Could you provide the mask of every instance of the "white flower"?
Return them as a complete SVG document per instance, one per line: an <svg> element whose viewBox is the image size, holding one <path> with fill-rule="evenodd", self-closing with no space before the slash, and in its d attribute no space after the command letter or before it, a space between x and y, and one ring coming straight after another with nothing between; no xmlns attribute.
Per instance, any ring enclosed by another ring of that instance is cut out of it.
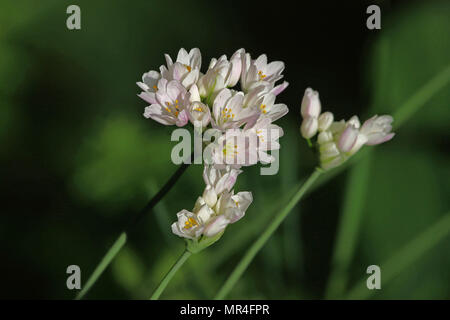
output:
<svg viewBox="0 0 450 320"><path fill-rule="evenodd" d="M223 55L218 59L213 58L210 63L208 72L220 74L224 81L224 87L234 87L239 80L241 74L242 66L242 60L245 53L245 49L238 49L232 56L228 62L226 55Z"/></svg>
<svg viewBox="0 0 450 320"><path fill-rule="evenodd" d="M174 63L171 58L168 54L165 54L166 62L168 67L162 66L160 68L162 78L170 80L178 80L184 86L188 89L197 82L200 74L201 62L201 54L199 49L195 48L191 49L189 53L183 48L181 48L178 53L177 58Z"/></svg>
<svg viewBox="0 0 450 320"><path fill-rule="evenodd" d="M256 115L254 109L250 108L244 108L243 101L244 103L244 93L240 92L236 92L226 88L224 88L216 96L213 103L213 117L212 126L217 129L224 130L232 128L237 128L243 125L247 121Z"/></svg>
<svg viewBox="0 0 450 320"><path fill-rule="evenodd" d="M253 200L251 192L241 192L234 194L232 190L231 192L226 192L222 194L215 207L215 215L205 226L204 235L208 237L212 237L221 232L230 224L235 222L239 220L244 216L246 211Z"/></svg>
<svg viewBox="0 0 450 320"><path fill-rule="evenodd" d="M276 81L280 80L283 76L281 74L284 69L284 63L280 61L275 61L267 64L267 56L264 54L259 56L256 60L252 60L250 54L248 53L244 55L243 60L241 76L241 86L243 91L247 92L256 87L261 85L265 85L273 89ZM283 89L283 86L279 87L277 91L281 90L280 93Z"/></svg>
<svg viewBox="0 0 450 320"><path fill-rule="evenodd" d="M226 191L230 191L233 187L236 181L238 176L242 171L238 169L232 168L229 165L222 169L218 169L211 165L205 165L203 173L203 178L206 185L212 188L217 195L221 195L220 194Z"/></svg>
<svg viewBox="0 0 450 320"><path fill-rule="evenodd" d="M178 211L177 216L178 220L172 224L171 228L173 233L181 237L191 239L195 239L199 237L202 233L205 227L200 222L195 214L186 210L183 210L179 212Z"/></svg>
<svg viewBox="0 0 450 320"><path fill-rule="evenodd" d="M192 103L187 107L189 119L193 125L197 127L199 126L203 128L206 128L209 123L211 119L211 115L209 107L201 102L196 101Z"/></svg>
<svg viewBox="0 0 450 320"><path fill-rule="evenodd" d="M226 55L222 55L219 59L212 58L207 71L205 75L201 76L198 82L198 88L201 97L213 100L218 93L223 89L227 87L234 87L238 81L241 74L242 64L242 58L245 52L244 49L238 49L233 55L228 62Z"/></svg>
<svg viewBox="0 0 450 320"><path fill-rule="evenodd" d="M173 125L175 124L180 127L186 125L188 121L188 113L185 109L189 104L189 97L186 90L178 81L174 80L169 82L165 79L161 79L158 83L158 90L156 93L155 103L145 108L144 116L147 118L151 118L160 123L167 125Z"/></svg>
<svg viewBox="0 0 450 320"><path fill-rule="evenodd" d="M390 132L392 128L391 124L393 120L391 116L386 115L381 117L375 116L366 121L361 128L358 117L354 116L346 122L343 120L334 122L319 134L317 142L319 144L320 158L322 168L327 169L338 166L347 160L351 156L361 149L365 145L373 145L385 142L393 138L394 134Z"/></svg>
<svg viewBox="0 0 450 320"><path fill-rule="evenodd" d="M192 212L185 210L180 211L177 215L178 221L172 224L172 230L175 235L189 239L199 239L203 235L207 237L213 237L223 231L228 225L237 221L243 217L246 211L253 200L251 192L240 192L235 195L233 190L228 190L229 184L223 188L218 199L213 187L209 184L206 188L203 196L198 198ZM218 172L212 173L209 168L204 170L208 172L208 181L210 182L211 175L214 176ZM228 170L227 173L234 174L231 170ZM225 174L217 182L221 181Z"/></svg>
<svg viewBox="0 0 450 320"><path fill-rule="evenodd" d="M275 121L287 114L289 110L285 104L276 104L275 101L276 97L272 92L265 93L264 92L259 94L259 99L252 105L248 106L262 117L267 117L271 119L271 121ZM252 90L261 90L260 88L256 88ZM252 94L251 90L248 96Z"/></svg>
<svg viewBox="0 0 450 320"><path fill-rule="evenodd" d="M243 166L248 166L256 164L258 160L257 137L253 135L249 135L241 129L229 129L221 136L217 140L214 144L212 152L212 160L216 168L221 169L225 168L227 166L237 169Z"/></svg>
<svg viewBox="0 0 450 320"><path fill-rule="evenodd" d="M363 126L361 128L360 132L366 136L367 140L366 145L374 145L382 143L388 141L394 137L395 133L391 133L392 127L391 123L393 122L393 118L388 115L378 116L376 115L364 122Z"/></svg>
<svg viewBox="0 0 450 320"><path fill-rule="evenodd" d="M158 89L158 82L161 77L160 73L152 70L148 72L143 74L142 78L142 82L137 82L137 84L143 91L138 96L149 103L152 104L156 103L156 100L155 93Z"/></svg>
<svg viewBox="0 0 450 320"><path fill-rule="evenodd" d="M188 89L194 84L195 84L199 77L201 64L201 54L198 48L191 49L188 54L184 48L181 48L178 53L177 59L174 64L169 55L165 55L167 66L160 66L160 72L153 70L143 74L142 78L142 82L137 82L137 84L143 91L138 96L152 105L156 103L156 91L158 91L158 83L161 78L168 80L166 81L177 80Z"/></svg>
<svg viewBox="0 0 450 320"><path fill-rule="evenodd" d="M278 139L283 136L284 132L283 132L282 128L277 125L273 124L270 118L259 118L251 127L248 123L244 129L245 133L248 135L255 135L257 138L257 142L258 160L264 163L270 163L276 159L265 151L277 150L280 149L280 145Z"/></svg>
<svg viewBox="0 0 450 320"><path fill-rule="evenodd" d="M232 223L236 222L244 216L246 211L253 200L251 192L240 192L236 194L232 191L230 192L224 192L220 197L216 204L214 210L217 215L223 215Z"/></svg>

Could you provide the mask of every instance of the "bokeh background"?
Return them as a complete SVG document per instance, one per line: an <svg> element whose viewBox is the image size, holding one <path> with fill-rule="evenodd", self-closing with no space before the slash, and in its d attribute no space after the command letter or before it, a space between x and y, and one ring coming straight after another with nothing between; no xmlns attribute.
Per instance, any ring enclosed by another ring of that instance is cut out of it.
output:
<svg viewBox="0 0 450 320"><path fill-rule="evenodd" d="M311 1L307 2L193 1L15 1L0 2L0 195L0 298L72 299L76 292L66 289L66 266L74 264L81 266L83 283L127 222L164 183L177 168L170 160L172 127L164 127L141 116L146 104L135 95L140 91L135 83L145 72L164 63L163 53L175 56L180 47L201 49L205 66L210 58L232 53L242 46L254 56L264 53L271 59L286 62L285 78L291 85L278 99L289 106L291 112L278 123L284 128L278 176L260 176L258 167L248 168L240 177L235 190L252 190L255 199L245 218L230 227L220 241L188 261L161 296L166 299L208 299L213 297L247 248L298 184L316 166L315 154L300 137L300 102L306 86L319 90L323 107L346 119L354 114L393 113L450 63L450 3L446 1ZM449 84L445 85L399 128L394 140L373 150L369 157L341 171L306 197L261 251L228 297L236 299L291 299L344 298L359 283L367 278L366 267L375 264L382 267L382 289L354 297L365 299L450 299L450 245L449 236L423 250L431 240L416 237L442 218L449 209L450 172L449 161ZM123 250L88 294L89 299L147 299L165 272L182 252L184 243L169 231L179 209L191 208L204 186L201 178L202 166L191 166L158 207L135 228ZM382 30L366 29L366 7L373 3L381 6ZM71 31L66 28L66 7L72 3L81 6L81 30ZM409 257L396 254L406 246ZM384 282L383 274L396 274ZM383 270L384 262L394 257L390 264ZM408 260L410 256L423 251L416 259Z"/></svg>

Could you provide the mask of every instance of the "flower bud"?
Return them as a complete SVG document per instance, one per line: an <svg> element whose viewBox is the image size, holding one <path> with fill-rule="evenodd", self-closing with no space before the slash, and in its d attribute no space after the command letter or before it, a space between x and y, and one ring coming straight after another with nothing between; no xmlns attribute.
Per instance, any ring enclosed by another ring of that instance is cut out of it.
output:
<svg viewBox="0 0 450 320"><path fill-rule="evenodd" d="M334 119L334 117L332 113L330 112L325 112L321 114L318 119L318 130L320 131L324 131L328 129L331 125Z"/></svg>
<svg viewBox="0 0 450 320"><path fill-rule="evenodd" d="M208 185L205 189L202 196L206 204L210 207L214 207L217 201L217 195L213 187L212 187Z"/></svg>
<svg viewBox="0 0 450 320"><path fill-rule="evenodd" d="M368 145L376 145L388 141L393 138L395 134L391 132L393 119L390 115L377 116L377 115L364 122L363 126L361 128L361 133L365 135L368 141L365 143Z"/></svg>
<svg viewBox="0 0 450 320"><path fill-rule="evenodd" d="M360 127L360 122L358 116L355 115L351 117L347 122L348 125L352 125L353 126L357 129L361 128Z"/></svg>
<svg viewBox="0 0 450 320"><path fill-rule="evenodd" d="M352 125L348 125L339 138L338 143L338 145L339 149L343 152L349 152L353 147L357 140L359 132L357 128L356 128Z"/></svg>
<svg viewBox="0 0 450 320"><path fill-rule="evenodd" d="M312 88L306 88L304 96L301 105L301 114L304 119L308 118L309 117L313 117L317 118L320 114L321 110L321 105L318 92L311 89Z"/></svg>
<svg viewBox="0 0 450 320"><path fill-rule="evenodd" d="M303 120L300 130L302 135L305 139L309 139L315 135L317 131L318 127L318 122L317 118L312 117L308 117Z"/></svg>

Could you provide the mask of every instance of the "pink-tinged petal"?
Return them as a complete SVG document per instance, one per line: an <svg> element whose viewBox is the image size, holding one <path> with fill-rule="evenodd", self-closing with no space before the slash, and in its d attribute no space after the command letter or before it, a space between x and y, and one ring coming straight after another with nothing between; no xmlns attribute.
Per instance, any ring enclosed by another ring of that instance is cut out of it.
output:
<svg viewBox="0 0 450 320"><path fill-rule="evenodd" d="M241 87L243 88L247 88L247 74L250 67L251 59L250 55L251 54L247 53L243 55L242 62L241 81Z"/></svg>
<svg viewBox="0 0 450 320"><path fill-rule="evenodd" d="M230 223L230 222L224 215L220 215L212 220L205 228L203 232L204 235L208 237L212 237L223 231Z"/></svg>
<svg viewBox="0 0 450 320"><path fill-rule="evenodd" d="M189 53L190 61L190 65L192 69L200 69L202 60L201 59L201 53L199 49L197 48L192 48Z"/></svg>
<svg viewBox="0 0 450 320"><path fill-rule="evenodd" d="M349 125L343 132L340 137L338 143L338 148L343 152L349 152L353 147L357 140L359 132L356 128L351 125Z"/></svg>
<svg viewBox="0 0 450 320"><path fill-rule="evenodd" d="M188 112L186 110L182 110L178 115L177 119L176 124L178 127L182 127L186 125L188 123L189 119Z"/></svg>
<svg viewBox="0 0 450 320"><path fill-rule="evenodd" d="M144 91L150 90L149 89L149 88L145 83L141 82L136 82L137 85Z"/></svg>
<svg viewBox="0 0 450 320"><path fill-rule="evenodd" d="M181 81L184 76L188 71L184 65L183 65L178 62L176 62L172 67L172 71L173 79L176 80Z"/></svg>
<svg viewBox="0 0 450 320"><path fill-rule="evenodd" d="M279 119L285 115L289 112L287 105L283 104L276 104L272 106L267 114L272 120L273 121L275 121Z"/></svg>
<svg viewBox="0 0 450 320"><path fill-rule="evenodd" d="M169 97L173 101L177 100L182 93L182 92L186 90L178 81L174 80L173 80L169 82L167 86L167 93Z"/></svg>
<svg viewBox="0 0 450 320"><path fill-rule="evenodd" d="M168 81L167 79L163 78L162 78L158 81L158 85L157 85L159 93L160 92L165 92L167 87Z"/></svg>
<svg viewBox="0 0 450 320"><path fill-rule="evenodd" d="M316 118L320 115L321 109L321 105L318 92L311 89L312 88L307 88L305 91L301 104L301 114L303 118L311 117L315 117Z"/></svg>
<svg viewBox="0 0 450 320"><path fill-rule="evenodd" d="M156 97L155 93L151 92L143 92L137 95L145 101L151 104L153 104L157 103L156 98Z"/></svg>
<svg viewBox="0 0 450 320"><path fill-rule="evenodd" d="M151 118L151 119L156 121L161 124L166 125L173 125L174 123L173 119L171 117L163 115L151 114L144 115L146 114L143 115L147 117L147 118Z"/></svg>
<svg viewBox="0 0 450 320"><path fill-rule="evenodd" d="M366 145L377 145L388 141L392 139L395 135L395 133L391 133L386 135L379 134L381 135L374 135L370 137L366 143Z"/></svg>
<svg viewBox="0 0 450 320"><path fill-rule="evenodd" d="M169 71L166 66L162 65L161 67L160 65L160 73L162 77L162 78L167 79L171 78L171 74L170 76ZM172 64L171 65L172 67Z"/></svg>
<svg viewBox="0 0 450 320"><path fill-rule="evenodd" d="M252 64L249 69L247 73L246 82L246 86L248 87L252 82L257 81L259 80L258 76L258 72L257 67L253 64Z"/></svg>
<svg viewBox="0 0 450 320"><path fill-rule="evenodd" d="M318 128L318 122L317 118L313 117L308 117L304 119L303 120L300 129L300 131L302 135L305 139L309 139L313 137L317 132Z"/></svg>
<svg viewBox="0 0 450 320"><path fill-rule="evenodd" d="M166 61L167 67L169 67L173 65L173 62L171 58L168 54L165 54L164 56Z"/></svg>
<svg viewBox="0 0 450 320"><path fill-rule="evenodd" d="M214 117L216 121L218 120L222 111L225 107L225 105L230 97L231 99L232 94L230 90L226 88L223 88L217 95L214 100L213 105L213 111Z"/></svg>
<svg viewBox="0 0 450 320"><path fill-rule="evenodd" d="M274 87L271 91L271 93L275 95L276 96L280 94L282 92L288 87L289 83L285 81L283 83Z"/></svg>
<svg viewBox="0 0 450 320"><path fill-rule="evenodd" d="M267 77L271 79L272 80L272 76L279 76L281 74L285 67L283 62L279 61L275 61L273 62L272 62L267 65L266 72ZM273 77L274 78L276 77Z"/></svg>
<svg viewBox="0 0 450 320"><path fill-rule="evenodd" d="M355 115L351 117L347 122L347 124L351 125L356 128L359 129L361 125L360 126L360 122L358 116Z"/></svg>
<svg viewBox="0 0 450 320"><path fill-rule="evenodd" d="M262 70L261 71L266 68L267 64L267 56L265 54L261 54L254 62L254 63L258 70Z"/></svg>

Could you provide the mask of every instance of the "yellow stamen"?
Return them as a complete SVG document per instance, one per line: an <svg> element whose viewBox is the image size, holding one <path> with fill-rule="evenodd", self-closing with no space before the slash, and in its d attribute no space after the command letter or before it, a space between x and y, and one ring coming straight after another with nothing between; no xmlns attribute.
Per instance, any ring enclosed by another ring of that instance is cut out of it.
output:
<svg viewBox="0 0 450 320"><path fill-rule="evenodd" d="M260 80L259 78L260 81L264 79L264 78L267 76L263 74L262 71L258 71L258 73Z"/></svg>
<svg viewBox="0 0 450 320"><path fill-rule="evenodd" d="M198 224L196 220L194 218L190 217L185 223L184 229L189 229L193 227L193 226L197 226Z"/></svg>

